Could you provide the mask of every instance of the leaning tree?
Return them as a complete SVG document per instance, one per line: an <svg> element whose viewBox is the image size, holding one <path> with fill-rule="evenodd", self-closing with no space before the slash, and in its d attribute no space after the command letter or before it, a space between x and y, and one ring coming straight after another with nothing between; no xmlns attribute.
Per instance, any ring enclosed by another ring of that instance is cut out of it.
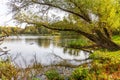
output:
<svg viewBox="0 0 120 80"><path fill-rule="evenodd" d="M38 26L42 26L53 30L65 31L69 31L76 32L84 36L93 42L100 47L110 50L119 50L120 48L120 46L115 43L111 40L112 32L112 31L120 26L120 0L9 0L10 7L12 12L14 13L13 18L20 22L25 22L29 24L33 24ZM61 16L65 16L63 17L61 19Z"/></svg>

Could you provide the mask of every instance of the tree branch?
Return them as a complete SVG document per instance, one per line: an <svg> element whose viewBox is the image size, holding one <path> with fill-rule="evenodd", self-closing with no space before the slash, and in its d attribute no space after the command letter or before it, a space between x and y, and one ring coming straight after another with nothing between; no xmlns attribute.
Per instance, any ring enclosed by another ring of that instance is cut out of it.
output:
<svg viewBox="0 0 120 80"><path fill-rule="evenodd" d="M87 17L73 11L63 8L59 6L54 5L49 3L43 3L35 1L32 1L32 2L37 4L50 6L56 8L57 8L64 11L75 15L86 21L86 22L91 23L91 20Z"/></svg>
<svg viewBox="0 0 120 80"><path fill-rule="evenodd" d="M62 61L56 64L53 64L53 66L62 66L74 68L84 64L88 64L92 62L93 61L89 59L91 58L82 59L84 60L74 59L65 59L55 54L52 55L55 56L57 58L61 59ZM72 61L79 62L79 64L77 65L70 63Z"/></svg>
<svg viewBox="0 0 120 80"><path fill-rule="evenodd" d="M47 25L44 23L37 22L33 21L32 22L23 20L23 22L25 22L29 24L37 25L38 26L42 26L49 29L53 30L64 31L70 31L78 33L86 37L90 40L94 42L98 42L98 40L97 36L96 36L93 34L88 33L79 29L69 28L64 28L58 27L60 28L56 27L52 27L48 25ZM21 21L22 23L22 20Z"/></svg>
<svg viewBox="0 0 120 80"><path fill-rule="evenodd" d="M74 6L78 8L82 14L84 16L85 16L86 19L90 21L91 21L89 15L85 9L84 10L80 4L78 5L75 1L71 0L69 1L74 4Z"/></svg>

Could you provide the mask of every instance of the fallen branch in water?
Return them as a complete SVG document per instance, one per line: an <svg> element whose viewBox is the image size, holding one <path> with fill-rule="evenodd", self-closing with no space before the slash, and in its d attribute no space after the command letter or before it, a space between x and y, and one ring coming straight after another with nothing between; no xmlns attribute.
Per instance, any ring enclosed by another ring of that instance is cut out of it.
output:
<svg viewBox="0 0 120 80"><path fill-rule="evenodd" d="M61 57L55 54L53 54L55 57L61 59L62 61L56 64L51 64L51 66L62 66L69 67L73 68L78 67L81 65L85 64L89 64L92 60L89 59L91 58L82 59L84 60L72 59L64 59ZM80 63L81 64L77 65L70 63L71 61L80 62Z"/></svg>
<svg viewBox="0 0 120 80"><path fill-rule="evenodd" d="M55 54L52 54L57 58L58 57L60 59L66 61L76 61L77 62L89 60L89 58L83 59L84 60L72 59L64 59L61 57Z"/></svg>
<svg viewBox="0 0 120 80"><path fill-rule="evenodd" d="M61 65L61 63L53 65L54 66L63 66L67 67L76 68L82 65L86 64L90 64L92 62L90 61L86 62L85 62L78 65L74 65L70 63L66 63L64 64L62 63Z"/></svg>

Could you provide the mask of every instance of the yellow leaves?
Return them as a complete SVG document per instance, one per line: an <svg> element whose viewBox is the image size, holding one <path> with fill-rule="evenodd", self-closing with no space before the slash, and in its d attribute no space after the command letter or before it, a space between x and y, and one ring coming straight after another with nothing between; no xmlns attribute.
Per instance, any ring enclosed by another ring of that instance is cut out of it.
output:
<svg viewBox="0 0 120 80"><path fill-rule="evenodd" d="M16 66L12 65L9 61L4 61L0 60L0 78L2 78L2 80L10 80L15 77L17 76L18 70L14 67Z"/></svg>
<svg viewBox="0 0 120 80"><path fill-rule="evenodd" d="M99 2L97 2L96 6L92 9L97 11L95 11L95 15L96 13L98 17L99 15L99 23L105 22L104 23L107 25L101 27L107 27L112 28L110 29L116 28L120 26L120 25L119 21L120 23L119 14L120 16L119 12L119 8L120 6L117 0L99 0Z"/></svg>

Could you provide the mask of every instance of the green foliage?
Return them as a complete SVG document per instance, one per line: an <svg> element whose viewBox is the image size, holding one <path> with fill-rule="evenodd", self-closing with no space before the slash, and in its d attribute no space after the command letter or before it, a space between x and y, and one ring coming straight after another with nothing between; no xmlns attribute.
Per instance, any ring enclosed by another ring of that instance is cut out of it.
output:
<svg viewBox="0 0 120 80"><path fill-rule="evenodd" d="M76 39L78 40L73 40L68 43L68 46L75 47L73 46L78 47L79 47L83 46L81 47L89 45L89 41L85 39Z"/></svg>
<svg viewBox="0 0 120 80"><path fill-rule="evenodd" d="M0 79L3 80L13 80L11 79L15 80L19 80L17 79L23 80L27 79L28 80L41 80L37 78L36 79L36 75L38 75L40 73L42 66L38 63L35 62L33 65L32 67L32 65L27 67L28 68L21 69L23 68L18 67L20 68L18 68L13 64L12 63L8 58L6 61L2 60L0 60Z"/></svg>
<svg viewBox="0 0 120 80"><path fill-rule="evenodd" d="M72 76L75 80L87 80L87 77L89 72L88 68L80 67L78 68L77 68L73 71Z"/></svg>
<svg viewBox="0 0 120 80"><path fill-rule="evenodd" d="M77 37L78 39L71 40L67 42L67 46L71 48L77 48L78 49L83 48L87 46L89 46L93 44L94 43L84 37L83 36L79 37L81 38Z"/></svg>
<svg viewBox="0 0 120 80"><path fill-rule="evenodd" d="M16 66L12 65L9 61L4 61L0 60L0 78L2 78L2 80L11 80L12 78L16 79L18 75L19 70L16 68L14 67Z"/></svg>
<svg viewBox="0 0 120 80"><path fill-rule="evenodd" d="M120 74L120 51L112 52L106 51L102 51L98 50L100 51L96 51L92 54L91 54L89 58L91 58L93 60L92 63L90 63L89 69L88 66L80 67L74 70L72 74L73 80L119 80L120 76L116 74Z"/></svg>
<svg viewBox="0 0 120 80"><path fill-rule="evenodd" d="M42 79L34 78L31 80L40 80Z"/></svg>
<svg viewBox="0 0 120 80"><path fill-rule="evenodd" d="M38 28L37 30L35 26L26 26L24 30L24 33L27 34L38 34Z"/></svg>
<svg viewBox="0 0 120 80"><path fill-rule="evenodd" d="M26 26L25 28L15 27L9 27L5 26L7 27L0 27L0 35L7 35L3 32L4 30L7 34L11 35L24 34L51 34L58 33L58 32L50 30L46 28L37 26Z"/></svg>
<svg viewBox="0 0 120 80"><path fill-rule="evenodd" d="M112 34L115 35L120 35L120 25L118 28L113 30Z"/></svg>
<svg viewBox="0 0 120 80"><path fill-rule="evenodd" d="M120 36L118 35L114 35L112 38L112 39L115 43L120 44Z"/></svg>
<svg viewBox="0 0 120 80"><path fill-rule="evenodd" d="M6 35L10 35L14 34L14 35L22 33L23 29L18 27L11 27L5 26L7 27L0 27L0 34L4 35L8 34ZM6 33L5 34L5 32L6 32Z"/></svg>
<svg viewBox="0 0 120 80"><path fill-rule="evenodd" d="M45 75L47 76L48 80L63 80L65 79L61 76L60 75L56 70L50 70L46 72Z"/></svg>
<svg viewBox="0 0 120 80"><path fill-rule="evenodd" d="M111 52L107 51L95 51L93 55L92 53L90 56L90 58L94 60L93 61L91 68L91 72L93 73L94 71L96 75L98 75L99 78L103 78L103 75L105 79L106 77L109 78L111 77L109 76L117 71L119 71L120 67L120 51Z"/></svg>
<svg viewBox="0 0 120 80"><path fill-rule="evenodd" d="M97 28L98 29L102 31L103 28L106 28L112 30L118 28L120 25L119 20L120 22L120 19L118 18L120 15L120 11L119 6L120 8L119 2L116 0L98 0L100 1L96 0L76 0L72 1L70 0L66 0L62 3L57 5L59 6L60 5L64 5L66 10L70 11L69 10L74 12L73 15L71 14L66 18L68 19L64 18L62 21L54 22L52 26L52 27L54 26L60 28L64 30L65 29L72 29L73 31L75 30L79 30L79 29L86 32L91 33L92 33L92 30ZM74 15L74 13L76 13L81 15L86 19L83 21L80 16ZM89 20L90 18L90 24L87 24L87 20ZM68 4L70 5L67 5ZM71 6L72 5L74 6Z"/></svg>
<svg viewBox="0 0 120 80"><path fill-rule="evenodd" d="M98 62L104 64L104 63L110 65L108 64L114 65L115 64L119 64L120 62L120 51L111 52L107 51L95 51L94 54L90 55L90 59L91 57L95 62L97 59Z"/></svg>

